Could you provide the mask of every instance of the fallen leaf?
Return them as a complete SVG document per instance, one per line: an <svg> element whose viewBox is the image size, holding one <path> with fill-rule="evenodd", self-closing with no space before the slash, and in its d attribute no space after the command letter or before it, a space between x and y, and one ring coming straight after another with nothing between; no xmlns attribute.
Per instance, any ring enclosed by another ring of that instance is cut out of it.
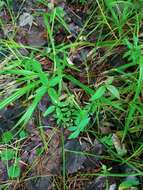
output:
<svg viewBox="0 0 143 190"><path fill-rule="evenodd" d="M124 143L121 143L121 142L119 138L116 134L113 134L112 139L113 144L116 150L118 155L123 156L127 153L127 150Z"/></svg>
<svg viewBox="0 0 143 190"><path fill-rule="evenodd" d="M25 12L25 13L22 14L19 19L19 26L23 27L24 26L29 25L31 28L34 18L31 14Z"/></svg>

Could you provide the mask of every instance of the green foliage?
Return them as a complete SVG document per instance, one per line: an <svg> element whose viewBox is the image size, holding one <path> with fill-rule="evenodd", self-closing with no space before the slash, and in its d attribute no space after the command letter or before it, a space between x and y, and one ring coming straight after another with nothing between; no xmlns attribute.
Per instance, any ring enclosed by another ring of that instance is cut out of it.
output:
<svg viewBox="0 0 143 190"><path fill-rule="evenodd" d="M36 149L36 152L37 156L41 156L43 154L44 150L44 148L42 147L40 147Z"/></svg>
<svg viewBox="0 0 143 190"><path fill-rule="evenodd" d="M60 80L58 76L51 77L49 80L47 73L43 72L41 66L39 62L33 59L28 59L28 58L19 63L23 66L23 70L21 69L20 71L18 68L12 69L5 68L3 71L1 71L2 74L7 73L11 73L15 75L17 75L21 77L25 76L23 83L25 83L25 86L19 89L9 97L1 102L0 105L0 109L1 109L8 105L17 99L24 95L29 94L34 90L33 96L34 98L31 104L25 113L17 124L18 125L22 124L23 123L25 125L31 117L38 104L45 93L49 93L49 95L52 99L53 101L57 101L58 98L56 92L53 87L54 87L58 84ZM26 78L28 77L29 79L28 84ZM36 81L33 80L36 78Z"/></svg>
<svg viewBox="0 0 143 190"><path fill-rule="evenodd" d="M9 178L16 178L20 176L20 166L18 164L15 164L11 165L8 169L8 174Z"/></svg>
<svg viewBox="0 0 143 190"><path fill-rule="evenodd" d="M3 7L5 3L4 1L0 0L0 9L3 8Z"/></svg>
<svg viewBox="0 0 143 190"><path fill-rule="evenodd" d="M104 94L106 90L105 86L100 86L102 87L99 87L97 91L95 93L91 98L91 101L94 101L102 97Z"/></svg>
<svg viewBox="0 0 143 190"><path fill-rule="evenodd" d="M20 176L20 172L19 159L17 157L17 151L13 149L7 148L6 148L1 151L0 152L0 158L7 167L7 171L9 178L13 178L18 177ZM4 133L3 132L2 138L2 142L0 143L4 144L8 144L11 143L14 139L14 135L9 131L8 131ZM9 165L9 161L13 161L15 163L11 165Z"/></svg>
<svg viewBox="0 0 143 190"><path fill-rule="evenodd" d="M105 2L108 9L107 10L109 11L107 17L112 23L114 28L117 28L118 34L119 36L123 35L124 29L124 28L127 24L127 23L130 19L133 14L134 5L132 4L130 0L126 1L122 1L110 0L111 1L106 0Z"/></svg>
<svg viewBox="0 0 143 190"><path fill-rule="evenodd" d="M15 151L12 149L7 149L0 152L0 154L1 160L5 161L12 160L15 156Z"/></svg>
<svg viewBox="0 0 143 190"><path fill-rule="evenodd" d="M41 114L45 117L53 117L58 126L66 128L70 131L69 139L77 138L85 131L90 140L90 135L92 132L91 141L95 138L109 148L109 155L103 156L105 161L110 160L117 161L119 165L126 164L132 168L136 172L135 175L140 174L142 165L141 160L135 159L137 156L142 154L142 123L143 113L142 109L143 105L142 100L143 75L142 34L142 1L117 1L113 0L107 1L93 1L92 14L87 12L87 17L90 16L85 23L77 39L73 43L68 39L64 42L58 45L55 37L61 26L64 29L66 34L70 36L70 31L68 25L65 21L66 13L63 8L49 4L44 0L37 1L48 7L49 11L43 15L45 24L47 31L47 47L40 49L20 45L11 40L6 40L1 44L0 51L6 50L12 56L12 60L7 58L7 54L0 53L5 57L1 60L4 61L4 67L0 71L1 76L14 78L16 87L8 97L0 101L0 110L11 104L18 99L23 99L27 107L23 115L14 127L20 126L16 135L13 134L13 130L2 133L1 142L6 148L0 150L0 158L6 165L9 178L16 178L20 177L20 172L19 159L17 149L7 148L16 138L21 143L28 135L23 127L26 125L31 118L43 96L48 96L49 102L47 109ZM72 66L68 61L72 55L84 48L90 49L87 56L87 60L83 61L79 69L75 62ZM37 54L50 60L53 64L47 71L43 71L41 62L35 58ZM119 189L129 188L138 185L137 181L126 180L121 183ZM111 128L111 134L103 136L100 131L100 127L104 125L104 121L109 123L109 128ZM21 55L17 48L27 48L32 52L27 57ZM105 165L102 165L101 174L106 176L117 176L115 174L110 173ZM36 149L37 156L41 156L48 146L46 140L43 147ZM78 74L82 69L88 71L84 77L87 81L78 80ZM0 10L4 7L11 6L12 1L0 1ZM85 0L79 0L77 1L71 1L77 5L89 3ZM112 65L112 58L115 54L120 57L114 61L120 66ZM79 89L80 93L73 93L69 86ZM120 134L120 139L113 135L115 131ZM110 69L102 71L104 64ZM123 55L124 62L120 64L120 58ZM136 138L140 139L138 143L131 140ZM93 63L99 67L100 73L98 75L98 70ZM132 148L128 150L125 145ZM90 73L90 68L94 71ZM129 138L133 132L133 137ZM9 161L13 161L10 166ZM80 38L84 35L85 39ZM94 36L97 38L94 42ZM127 139L127 143L123 142Z"/></svg>
<svg viewBox="0 0 143 190"><path fill-rule="evenodd" d="M21 171L19 163L19 158L17 156L17 152L15 150L11 149L5 149L1 151L0 154L0 159L4 162L7 167L7 171L9 178L13 178L20 177L20 169ZM13 161L13 164L9 165L9 162L7 161Z"/></svg>
<svg viewBox="0 0 143 190"><path fill-rule="evenodd" d="M55 111L55 106L51 106L47 108L47 109L43 114L44 117L48 116L50 114Z"/></svg>
<svg viewBox="0 0 143 190"><path fill-rule="evenodd" d="M138 186L139 185L139 181L136 179L129 179L127 180L122 182L119 186L119 190L129 189L129 188Z"/></svg>
<svg viewBox="0 0 143 190"><path fill-rule="evenodd" d="M9 131L8 131L4 133L3 132L2 139L2 143L6 144L10 142L13 138L13 134Z"/></svg>
<svg viewBox="0 0 143 190"><path fill-rule="evenodd" d="M80 0L78 1L82 4L85 4L87 0Z"/></svg>
<svg viewBox="0 0 143 190"><path fill-rule="evenodd" d="M19 134L20 139L23 139L27 137L29 135L23 130L21 130Z"/></svg>
<svg viewBox="0 0 143 190"><path fill-rule="evenodd" d="M69 139L72 139L78 137L80 133L81 132L85 131L86 127L88 124L90 120L90 119L87 112L84 110L79 110L79 111L76 117L75 124L77 126L70 127L69 130L73 132L69 137Z"/></svg>
<svg viewBox="0 0 143 190"><path fill-rule="evenodd" d="M110 135L102 137L101 140L102 143L107 145L111 147L112 145L113 147L112 134L110 134Z"/></svg>
<svg viewBox="0 0 143 190"><path fill-rule="evenodd" d="M90 100L93 101L95 101L99 99L105 95L106 90L110 91L111 94L115 97L119 99L120 99L120 95L118 90L115 86L108 84L108 81L107 84L104 85L99 87L95 93L94 92L94 96L93 94Z"/></svg>
<svg viewBox="0 0 143 190"><path fill-rule="evenodd" d="M141 54L141 48L139 44L139 40L137 36L133 35L133 44L127 39L125 39L125 43L127 44L128 50L124 55L124 57L128 57L128 60L134 63L134 64L138 64L138 62L140 59L142 55Z"/></svg>
<svg viewBox="0 0 143 190"><path fill-rule="evenodd" d="M138 99L139 95L141 92L142 88L143 70L143 57L141 51L141 46L139 44L139 40L138 38L134 33L133 38L133 43L129 42L130 41L126 39L125 41L127 45L128 49L128 50L124 55L125 58L126 56L131 63L131 65L137 66L139 73L134 77L136 77L136 81L134 81L135 86L136 86L133 90L134 96L128 108L128 112L126 118L125 126L124 131L123 138L124 140L126 136L129 129L130 125L134 118L136 113L136 105L139 104Z"/></svg>
<svg viewBox="0 0 143 190"><path fill-rule="evenodd" d="M90 113L95 114L97 110L100 111L105 107L108 111L108 107L120 111L125 111L122 104L122 91L120 85L118 88L114 83L114 77L108 77L107 80L94 90L81 82L73 76L65 72L65 67L70 67L66 60L68 57L68 48L72 48L72 45L66 49L66 43L61 46L56 46L54 38L54 32L59 25L63 27L66 31L70 33L67 25L64 20L66 13L61 7L52 7L48 13L43 15L48 35L48 48L51 50L48 52L48 56L53 62L53 70L51 74L42 70L42 67L40 62L34 58L33 53L29 58L25 57L8 63L0 73L4 75L10 74L18 78L17 81L19 80L22 84L12 95L0 102L0 109L2 109L16 100L24 96L31 100L26 111L19 121L16 126L24 125L28 122L38 105L44 95L48 94L52 103L43 114L46 117L52 115L56 120L57 124L61 125L62 124L73 131L72 138L77 136L86 129L86 128L90 123ZM123 27L127 24L126 22L133 14L134 9L130 1L124 2L126 1L118 2L113 0L109 2L105 1L105 6L101 7L99 3L97 3L101 12L105 10L105 14L106 18L103 23L109 24L108 21L110 21L113 28L117 27L120 37L123 32ZM138 90L136 91L135 96L137 98L141 91L141 83L143 76L142 58L141 51L142 47L140 46L138 37L134 34L132 43L126 38L123 39L124 43L128 47L128 51L123 56L133 63L131 64L138 65L140 74L137 83ZM89 97L89 102L85 105L76 105L76 103L71 105L68 100L62 101L60 99L63 86L63 81L65 79L77 86L87 93ZM134 114L136 114L137 104L134 100L130 103L135 106L128 107L127 111L127 115L124 132L124 139L128 131L129 126L133 118ZM12 140L12 135L8 134L2 140L8 143ZM111 47L108 42L104 41L107 47ZM26 134L20 134L20 138L24 138ZM45 4L45 1L39 1L39 3ZM124 72L122 69L118 68L118 71ZM85 1L80 1L81 3L85 3ZM65 49L62 50L63 45ZM113 42L112 46L114 46Z"/></svg>

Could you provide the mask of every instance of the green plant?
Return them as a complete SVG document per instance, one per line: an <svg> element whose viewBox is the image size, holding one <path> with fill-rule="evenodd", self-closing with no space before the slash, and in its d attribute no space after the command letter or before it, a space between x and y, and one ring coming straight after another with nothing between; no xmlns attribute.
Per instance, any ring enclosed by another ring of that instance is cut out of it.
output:
<svg viewBox="0 0 143 190"><path fill-rule="evenodd" d="M102 137L101 140L102 143L105 144L106 144L111 147L113 146L112 135L111 133L110 135Z"/></svg>
<svg viewBox="0 0 143 190"><path fill-rule="evenodd" d="M40 101L44 95L44 94L48 93L53 103L58 104L56 103L59 103L60 90L58 93L54 88L58 86L61 88L63 75L62 74L64 67L61 63L61 59L56 55L56 51L54 42L53 33L53 26L56 18L68 31L66 24L63 19L64 12L62 8L54 8L50 14L45 15L45 22L46 24L49 37L53 51L51 54L51 59L53 59L54 65L54 69L53 76L48 74L48 73L43 72L42 69L40 62L39 62L35 59L33 57L29 58L22 58L21 60L11 61L7 67L6 65L0 73L1 75L5 75L10 74L18 77L17 82L22 84L23 86L18 89L10 96L6 99L1 102L0 105L0 109L2 109L6 106L18 99L24 95L30 97L31 95L31 101L33 98L33 100L30 106L22 117L19 121L16 126L21 125L25 125L31 117L35 109ZM57 68L58 65L58 70Z"/></svg>
<svg viewBox="0 0 143 190"><path fill-rule="evenodd" d="M80 0L78 1L82 4L85 4L86 2L86 0Z"/></svg>
<svg viewBox="0 0 143 190"><path fill-rule="evenodd" d="M133 13L133 4L129 1L120 1L120 2L113 0L109 0L111 1L105 1L106 5L108 8L108 9L112 16L107 18L110 19L108 20L112 19L112 23L116 25L114 26L117 27L119 35L120 37L123 34L124 30L124 26L126 25Z"/></svg>
<svg viewBox="0 0 143 190"><path fill-rule="evenodd" d="M123 139L124 139L127 134L130 124L134 117L134 115L136 112L136 106L138 103L139 105L138 98L141 92L142 87L143 73L143 57L141 52L141 48L139 44L138 43L138 37L134 35L133 38L133 44L131 44L127 39L126 42L129 50L125 53L124 57L128 57L128 59L131 63L131 65L133 65L137 66L138 70L137 76L135 76L136 78L136 83L135 81L136 86L134 90L134 98L131 100L126 119L124 132Z"/></svg>
<svg viewBox="0 0 143 190"><path fill-rule="evenodd" d="M106 92L107 89L114 97L115 97L119 99L120 99L120 97L118 89L114 86L109 83L112 82L112 81L108 82L107 83L107 84L100 86L95 93L91 98L91 101L94 101L102 97Z"/></svg>
<svg viewBox="0 0 143 190"><path fill-rule="evenodd" d="M122 182L119 186L119 190L122 190L130 188L135 187L139 185L139 181L136 179L127 179L127 180Z"/></svg>
<svg viewBox="0 0 143 190"><path fill-rule="evenodd" d="M2 109L12 104L18 99L22 102L25 112L18 122L7 131L2 134L1 139L0 158L6 167L9 178L14 180L10 180L5 184L0 186L0 188L8 188L7 186L15 180L23 183L25 179L20 168L22 144L25 139L29 137L26 131L26 125L31 118L37 128L40 138L43 143L42 147L36 148L36 157L42 156L50 150L48 142L52 139L47 134L46 126L43 126L42 117L52 117L59 128L65 128L70 131L69 139L80 137L81 146L88 144L87 151L69 151L86 157L100 161L96 169L90 172L82 170L74 174L79 180L82 176L82 180L99 176L105 178L105 183L103 188L110 189L109 181L111 177L119 179L117 188L121 189L137 187L139 183L139 178L143 175L142 168L142 163L143 142L142 135L143 115L142 104L143 96L142 89L143 85L142 26L142 1L133 1L129 0L118 1L114 0L96 1L77 0L69 1L67 5L73 6L71 11L75 17L72 21L79 27L80 31L72 39L73 33L65 20L72 15L68 12L56 4L48 4L46 0L37 0L38 7L44 7L49 10L44 13L40 11L34 11L33 18L40 15L44 17L47 39L47 46L42 48L19 44L14 41L17 30L13 30L11 35L7 35L6 39L0 39L0 109ZM57 127L54 133L57 136L61 135L62 145L62 149L63 175L58 178L52 177L57 189L68 189L68 182L72 186L72 178L68 179L68 173L66 170L66 152L64 139L66 135L60 133ZM17 19L20 13L14 14L12 6L13 1L0 1L0 10L6 9L11 20L9 24L17 28L18 24ZM48 106L44 112L38 110L43 96L48 98ZM62 29L65 40L59 43L55 40L57 34ZM80 53L85 55L80 64L76 61L72 61L72 57L80 56ZM6 79L12 81L7 86L11 86L11 90L6 91L6 86L1 84ZM118 173L113 170L122 167L129 170L129 172ZM21 49L26 49L30 52L28 56L24 56L20 54ZM39 57L42 57L52 65L45 67ZM90 152L89 149L96 148L97 145L102 153ZM5 30L5 20L0 19L1 30ZM33 163L26 173L32 172ZM74 187L79 182L74 180ZM130 180L129 176L137 176ZM35 28L35 19L33 25ZM81 24L78 25L78 19ZM71 139L67 142L73 142ZM83 14L79 13L83 10Z"/></svg>
<svg viewBox="0 0 143 190"><path fill-rule="evenodd" d="M20 169L21 171L19 163L20 159L20 158L17 157L17 151L16 151L12 149L7 149L6 147L6 149L1 151L0 153L0 157L1 159L5 164L7 168L7 171L9 178L15 178L20 177ZM13 161L13 163L11 164L9 164L9 161Z"/></svg>
<svg viewBox="0 0 143 190"><path fill-rule="evenodd" d="M15 138L13 133L11 131L7 131L2 134L1 141L1 145L2 143L4 147L5 148L1 149L0 154L0 158L5 165L7 169L7 173L9 178L16 178L20 177L21 170L20 165L20 158L18 154L19 150L18 149L19 145L18 144L16 148L13 148L7 147L14 142ZM20 140L22 140L27 137L27 134L23 131L21 131L19 135Z"/></svg>
<svg viewBox="0 0 143 190"><path fill-rule="evenodd" d="M5 3L3 3L5 2L1 0L0 3L0 9L2 9Z"/></svg>
<svg viewBox="0 0 143 190"><path fill-rule="evenodd" d="M22 117L18 123L19 124L21 124L23 121L25 125L30 118L33 112L41 99L45 93L49 91L51 93L50 96L55 92L53 88L55 86L59 83L60 79L58 76L52 77L49 81L47 74L43 72L41 66L39 62L33 59L28 59L30 58L25 59L24 57L24 59L18 62L18 64L16 64L15 68L13 67L14 63L15 62L11 62L12 68L10 67L6 68L1 71L1 74L5 74L10 73L12 74L22 76L18 79L24 84L25 82L25 86L21 88L17 89L15 93L0 103L0 109L4 108L6 106L12 102L19 98L25 94L29 93L34 90L33 99L34 99L31 105L26 112ZM22 69L18 70L19 65ZM28 83L27 81L28 79Z"/></svg>

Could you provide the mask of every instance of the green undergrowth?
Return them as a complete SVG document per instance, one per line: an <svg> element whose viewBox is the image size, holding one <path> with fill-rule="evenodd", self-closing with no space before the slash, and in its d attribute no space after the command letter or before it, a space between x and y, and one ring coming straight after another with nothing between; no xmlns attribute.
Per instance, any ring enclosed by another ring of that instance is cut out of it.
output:
<svg viewBox="0 0 143 190"><path fill-rule="evenodd" d="M42 117L53 117L58 127L70 131L69 140L83 136L90 136L95 138L105 145L109 152L107 158L105 155L104 159L110 159L121 164L126 164L134 170L133 176L142 176L142 161L140 158L143 148L142 144L143 108L143 97L142 88L143 84L142 25L142 19L143 1L119 1L111 0L109 1L97 0L92 2L86 7L86 1L72 2L79 6L85 6L87 16L79 34L73 42L68 41L58 44L55 40L55 35L57 28L62 27L67 35L72 35L66 20L65 11L58 7L52 8L50 13L42 13L47 33L47 46L43 48L33 47L19 44L13 39L17 31L13 31L13 38L0 39L0 111L9 105L13 105L16 100L22 101L25 107L25 111L15 125L9 131L4 133L1 138L1 142L5 148L1 150L0 155L2 160L6 163L9 177L11 178L20 177L20 172L19 161L20 143L23 139L27 138L26 127L36 111L39 104L44 95L50 99L50 104L44 112L40 113ZM85 73L86 82L79 79L78 73L83 72L76 64L71 62L70 56L83 48L90 48L89 56L83 61L82 65L87 72ZM9 11L13 25L17 25L17 16L12 12L11 7L8 3L0 1L0 10L5 9ZM52 62L52 66L45 71L42 66L40 61L36 57L37 54L44 58L48 59ZM106 166L102 166L101 172L93 175L100 175L121 177L111 172L110 168L106 168ZM101 134L100 127L108 128L113 126L112 134ZM69 84L80 90L83 96L76 94L70 89ZM1 89L1 81L10 78L13 83L7 84ZM28 56L24 56L19 52L23 47L30 52ZM112 58L118 56L125 62L120 64L118 57L114 66L112 62ZM125 183L120 185L120 190L124 189L124 185L128 187L132 186L131 181ZM7 162L14 159L14 164L9 167ZM15 147L9 147L9 144L13 143L18 140ZM0 20L1 27L4 31L4 20ZM9 95L6 94L6 87L11 89ZM44 130L41 133L44 141ZM45 150L47 142L43 142ZM94 67L93 74L90 68ZM134 181L135 186L139 183ZM97 37L93 40L93 36ZM103 50L104 53L99 53ZM91 174L85 174L90 176Z"/></svg>

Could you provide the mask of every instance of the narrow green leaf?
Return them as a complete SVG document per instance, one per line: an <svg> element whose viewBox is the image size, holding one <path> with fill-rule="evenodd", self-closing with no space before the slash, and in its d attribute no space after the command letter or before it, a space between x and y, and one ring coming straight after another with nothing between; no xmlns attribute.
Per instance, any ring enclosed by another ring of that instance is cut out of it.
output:
<svg viewBox="0 0 143 190"><path fill-rule="evenodd" d="M100 86L102 87L99 87L95 93L91 98L91 99L89 100L94 101L102 97L104 94L106 90L105 86Z"/></svg>
<svg viewBox="0 0 143 190"><path fill-rule="evenodd" d="M57 86L55 85L59 84L60 80L61 82L61 77L57 76L58 77L55 77L49 80L49 86L52 87Z"/></svg>
<svg viewBox="0 0 143 190"><path fill-rule="evenodd" d="M39 77L42 84L48 87L49 86L49 82L47 74L42 71L37 74Z"/></svg>
<svg viewBox="0 0 143 190"><path fill-rule="evenodd" d="M81 131L77 130L71 134L68 138L69 139L74 139L78 137L80 133L80 132Z"/></svg>
<svg viewBox="0 0 143 190"><path fill-rule="evenodd" d="M89 122L90 118L89 119L88 115L84 115L86 116L84 117L83 118L80 122L78 126L78 128L80 131L84 131L85 128Z"/></svg>
<svg viewBox="0 0 143 190"><path fill-rule="evenodd" d="M68 130L71 131L76 131L77 130L77 126L71 126L73 127L69 127Z"/></svg>
<svg viewBox="0 0 143 190"><path fill-rule="evenodd" d="M54 113L55 107L56 106L51 106L44 112L43 116L45 117L52 113L53 111Z"/></svg>
<svg viewBox="0 0 143 190"><path fill-rule="evenodd" d="M118 90L115 86L111 85L107 85L106 88L110 91L112 95L119 99L120 99L120 95Z"/></svg>
<svg viewBox="0 0 143 190"><path fill-rule="evenodd" d="M0 102L0 109L2 109L6 106L13 102L17 99L18 99L32 89L37 85L36 81L35 83L28 84L27 86L19 89L17 89L17 91L13 94L7 98Z"/></svg>
<svg viewBox="0 0 143 190"><path fill-rule="evenodd" d="M41 99L47 91L47 87L43 86L42 87L38 89L36 94L35 97L35 98L30 106L26 112L20 119L16 125L17 126L21 124L21 123L25 123L23 125L27 124L27 123L31 117L34 111Z"/></svg>
<svg viewBox="0 0 143 190"><path fill-rule="evenodd" d="M139 67L140 65L140 70L139 74L140 74L139 78L142 82L143 78L143 58L141 56L140 60L140 64Z"/></svg>
<svg viewBox="0 0 143 190"><path fill-rule="evenodd" d="M16 70L8 69L4 69L0 71L0 74L9 74L22 75L26 76L29 75L35 75L35 73L31 71L27 70Z"/></svg>
<svg viewBox="0 0 143 190"><path fill-rule="evenodd" d="M49 88L48 90L48 94L53 102L53 103L58 104L59 100L58 95L55 89L53 88Z"/></svg>
<svg viewBox="0 0 143 190"><path fill-rule="evenodd" d="M136 110L136 106L135 106L134 102L131 102L129 108L125 123L124 131L122 141L124 140L126 136L131 123L134 117L134 114Z"/></svg>

